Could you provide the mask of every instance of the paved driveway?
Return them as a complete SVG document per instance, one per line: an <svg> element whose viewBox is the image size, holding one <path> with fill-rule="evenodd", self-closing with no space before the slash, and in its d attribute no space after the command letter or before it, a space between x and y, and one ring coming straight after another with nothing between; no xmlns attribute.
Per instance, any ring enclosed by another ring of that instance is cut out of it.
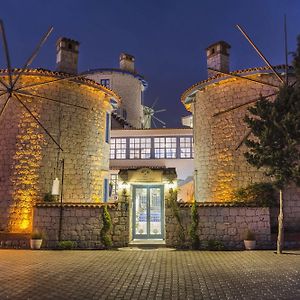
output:
<svg viewBox="0 0 300 300"><path fill-rule="evenodd" d="M122 299L257 299L300 299L300 251L279 256L270 251L236 252L206 252L184 251L169 251L162 249L160 250L130 251L56 251L0 250L0 299Z"/></svg>

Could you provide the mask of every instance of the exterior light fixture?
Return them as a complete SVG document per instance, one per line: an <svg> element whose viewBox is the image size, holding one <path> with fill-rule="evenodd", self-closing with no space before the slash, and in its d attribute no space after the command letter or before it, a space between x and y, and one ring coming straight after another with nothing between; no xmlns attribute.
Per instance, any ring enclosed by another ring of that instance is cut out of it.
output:
<svg viewBox="0 0 300 300"><path fill-rule="evenodd" d="M59 195L59 179L57 178L56 177L53 181L52 187L52 191L51 194L54 195Z"/></svg>

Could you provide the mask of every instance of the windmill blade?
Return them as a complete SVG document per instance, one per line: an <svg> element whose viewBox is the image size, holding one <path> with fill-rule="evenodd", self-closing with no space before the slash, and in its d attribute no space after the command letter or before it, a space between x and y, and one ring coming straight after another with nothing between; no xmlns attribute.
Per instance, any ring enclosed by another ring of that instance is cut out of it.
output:
<svg viewBox="0 0 300 300"><path fill-rule="evenodd" d="M25 104L19 97L15 92L14 94L13 94L18 101L23 107L31 116L36 122L45 132L50 138L59 148L62 152L63 151L62 147L59 144L50 133L42 124L33 114L30 110Z"/></svg>
<svg viewBox="0 0 300 300"><path fill-rule="evenodd" d="M34 59L35 59L39 52L41 48L44 44L50 35L53 30L53 29L52 25L47 32L44 35L36 47L32 54L27 60L20 72L18 74L16 78L13 83L13 87L18 81L18 80L20 77L24 72L32 63Z"/></svg>
<svg viewBox="0 0 300 300"><path fill-rule="evenodd" d="M153 112L155 113L159 113L167 111L166 109L161 109L159 110Z"/></svg>
<svg viewBox="0 0 300 300"><path fill-rule="evenodd" d="M209 70L222 74L227 75L233 77L242 79L257 83L269 86L274 87L279 89L280 87L276 85L270 83L264 82L250 78L242 76L235 74L222 71L217 70L212 68L206 68Z"/></svg>
<svg viewBox="0 0 300 300"><path fill-rule="evenodd" d="M0 97L8 92L6 91L0 90L3 91L0 95Z"/></svg>
<svg viewBox="0 0 300 300"><path fill-rule="evenodd" d="M20 95L32 97L35 97L43 99L54 102L69 106L76 107L82 109L88 110L88 108L79 105L73 104L72 104L62 101L57 100L47 97L35 94L33 94L28 92L20 91L15 92L15 93Z"/></svg>
<svg viewBox="0 0 300 300"><path fill-rule="evenodd" d="M11 97L10 93L4 104L2 107L2 108L0 112L0 119L1 121L2 114L3 114L6 107Z"/></svg>
<svg viewBox="0 0 300 300"><path fill-rule="evenodd" d="M166 124L166 123L154 116L152 116L153 118L165 126Z"/></svg>
<svg viewBox="0 0 300 300"><path fill-rule="evenodd" d="M12 87L12 82L11 65L10 58L9 54L7 41L4 27L3 22L4 21L0 20L0 26L1 34L3 42L3 46L6 60L8 72L9 73L9 77L10 87Z"/></svg>
<svg viewBox="0 0 300 300"><path fill-rule="evenodd" d="M24 90L29 88L38 87L54 83L63 81L70 80L86 76L84 75L79 74L77 75L67 77L59 78L45 82L39 83L28 85L15 89L15 91Z"/></svg>
<svg viewBox="0 0 300 300"><path fill-rule="evenodd" d="M155 128L157 128L157 126L154 120L155 119L151 119L152 122Z"/></svg>
<svg viewBox="0 0 300 300"><path fill-rule="evenodd" d="M236 152L243 144L248 138L252 132L251 128L250 130L248 130L246 134L245 134L243 138L239 143L235 149Z"/></svg>
<svg viewBox="0 0 300 300"><path fill-rule="evenodd" d="M159 97L157 97L153 103L151 107L151 109L155 109L154 108L156 104L159 99Z"/></svg>
<svg viewBox="0 0 300 300"><path fill-rule="evenodd" d="M236 106L231 107L227 109L214 114L213 113L213 117L216 117L228 112L229 112L242 107L248 105L252 103L254 103L260 100L260 96L259 98L257 98L247 101L246 103L240 104ZM262 97L267 98L277 95L279 92L278 90L278 92L270 94Z"/></svg>
<svg viewBox="0 0 300 300"><path fill-rule="evenodd" d="M285 50L285 84L288 85L288 50L287 33L287 28L286 19L286 15L284 15L284 34Z"/></svg>
<svg viewBox="0 0 300 300"><path fill-rule="evenodd" d="M284 82L280 75L279 75L267 59L254 43L244 30L242 29L240 25L236 25L239 30L244 36L252 46L258 54L263 60L270 68L273 72L280 82L284 84Z"/></svg>

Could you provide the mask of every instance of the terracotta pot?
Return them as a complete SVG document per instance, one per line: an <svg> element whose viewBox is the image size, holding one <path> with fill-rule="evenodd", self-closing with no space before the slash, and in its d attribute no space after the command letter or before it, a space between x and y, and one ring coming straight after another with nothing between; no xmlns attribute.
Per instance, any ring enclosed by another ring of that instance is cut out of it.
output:
<svg viewBox="0 0 300 300"><path fill-rule="evenodd" d="M256 247L256 241L254 240L244 240L245 249L248 250L254 250Z"/></svg>
<svg viewBox="0 0 300 300"><path fill-rule="evenodd" d="M42 240L43 239L31 239L30 242L30 248L33 249L39 249L41 248Z"/></svg>

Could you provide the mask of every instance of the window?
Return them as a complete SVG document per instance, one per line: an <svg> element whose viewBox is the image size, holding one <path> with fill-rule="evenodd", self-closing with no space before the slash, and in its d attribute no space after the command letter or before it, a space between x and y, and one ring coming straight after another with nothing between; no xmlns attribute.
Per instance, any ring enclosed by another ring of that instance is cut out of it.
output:
<svg viewBox="0 0 300 300"><path fill-rule="evenodd" d="M100 79L100 84L108 88L110 88L110 79Z"/></svg>
<svg viewBox="0 0 300 300"><path fill-rule="evenodd" d="M110 137L110 114L108 113L106 113L106 123L105 127L106 125L105 130L105 142L108 143L109 143Z"/></svg>
<svg viewBox="0 0 300 300"><path fill-rule="evenodd" d="M112 138L110 141L110 159L126 159L126 139L124 138Z"/></svg>
<svg viewBox="0 0 300 300"><path fill-rule="evenodd" d="M110 177L111 193L112 196L116 197L118 193L118 174L111 174Z"/></svg>
<svg viewBox="0 0 300 300"><path fill-rule="evenodd" d="M103 191L104 189L104 194L103 196L104 202L107 202L109 197L109 182L107 178L105 178L104 181L104 187Z"/></svg>
<svg viewBox="0 0 300 300"><path fill-rule="evenodd" d="M132 159L150 159L151 155L151 139L149 138L130 138L129 141L129 158Z"/></svg>
<svg viewBox="0 0 300 300"><path fill-rule="evenodd" d="M180 137L180 158L192 158L193 156L193 142L192 137Z"/></svg>
<svg viewBox="0 0 300 300"><path fill-rule="evenodd" d="M176 158L176 137L162 137L158 138L154 138L154 152L155 158Z"/></svg>

